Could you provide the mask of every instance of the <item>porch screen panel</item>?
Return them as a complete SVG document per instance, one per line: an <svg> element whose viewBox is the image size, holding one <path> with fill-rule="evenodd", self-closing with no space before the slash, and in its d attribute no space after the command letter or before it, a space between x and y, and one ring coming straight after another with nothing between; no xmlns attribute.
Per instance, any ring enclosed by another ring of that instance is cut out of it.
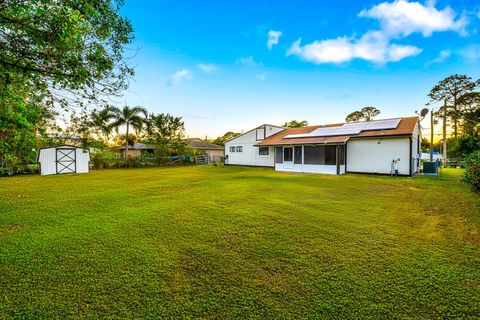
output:
<svg viewBox="0 0 480 320"><path fill-rule="evenodd" d="M289 147L283 149L284 151L284 161L293 161L293 148Z"/></svg>
<svg viewBox="0 0 480 320"><path fill-rule="evenodd" d="M344 165L345 163L345 146L343 145L339 145L339 163L340 165Z"/></svg>
<svg viewBox="0 0 480 320"><path fill-rule="evenodd" d="M275 150L275 163L283 163L283 148L281 147L276 147Z"/></svg>
<svg viewBox="0 0 480 320"><path fill-rule="evenodd" d="M294 149L294 163L297 164L302 164L302 147L300 146L295 146Z"/></svg>
<svg viewBox="0 0 480 320"><path fill-rule="evenodd" d="M305 146L304 149L304 164L308 164L323 165L325 164L325 147L323 146Z"/></svg>
<svg viewBox="0 0 480 320"><path fill-rule="evenodd" d="M330 146L325 146L325 165L336 165L336 150L337 146L335 145L328 145Z"/></svg>

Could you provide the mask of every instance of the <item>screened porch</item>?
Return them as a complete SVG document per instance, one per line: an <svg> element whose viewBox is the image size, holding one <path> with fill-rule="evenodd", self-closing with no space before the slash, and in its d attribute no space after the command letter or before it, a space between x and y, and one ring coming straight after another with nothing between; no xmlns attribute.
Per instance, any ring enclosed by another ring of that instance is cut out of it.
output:
<svg viewBox="0 0 480 320"><path fill-rule="evenodd" d="M345 144L327 144L325 145L288 145L275 147L275 170L280 171L288 171L314 173L339 174L345 173Z"/></svg>

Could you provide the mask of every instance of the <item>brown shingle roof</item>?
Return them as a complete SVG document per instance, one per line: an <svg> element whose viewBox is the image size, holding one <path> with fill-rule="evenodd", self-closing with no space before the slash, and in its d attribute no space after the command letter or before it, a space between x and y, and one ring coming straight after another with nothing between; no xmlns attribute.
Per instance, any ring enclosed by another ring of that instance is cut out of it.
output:
<svg viewBox="0 0 480 320"><path fill-rule="evenodd" d="M211 150L222 150L225 148L224 147L206 142L200 139L196 138L191 138L193 139L189 139L188 144L189 147L194 149Z"/></svg>
<svg viewBox="0 0 480 320"><path fill-rule="evenodd" d="M419 118L417 117L406 117L401 119L401 121L395 129L375 130L363 131L355 135L344 135L334 136L312 137L284 138L288 135L309 133L316 129L323 127L331 127L344 125L343 123L324 125L310 126L298 128L289 128L271 136L256 144L258 146L275 145L308 144L345 143L349 138L362 137L395 136L402 135L411 135Z"/></svg>

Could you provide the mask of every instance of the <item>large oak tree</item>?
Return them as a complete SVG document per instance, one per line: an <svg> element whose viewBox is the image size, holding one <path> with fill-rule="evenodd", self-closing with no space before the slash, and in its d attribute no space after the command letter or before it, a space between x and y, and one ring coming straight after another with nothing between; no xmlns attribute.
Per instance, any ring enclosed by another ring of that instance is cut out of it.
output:
<svg viewBox="0 0 480 320"><path fill-rule="evenodd" d="M133 31L130 22L118 14L123 0L36 0L5 0L0 2L0 73L7 85L11 77L30 85L31 89L30 95L41 95L47 104L58 103L66 108L74 103L98 102L107 96L117 94L127 87L129 76L133 75L133 69L128 66L124 56L125 46L133 40Z"/></svg>

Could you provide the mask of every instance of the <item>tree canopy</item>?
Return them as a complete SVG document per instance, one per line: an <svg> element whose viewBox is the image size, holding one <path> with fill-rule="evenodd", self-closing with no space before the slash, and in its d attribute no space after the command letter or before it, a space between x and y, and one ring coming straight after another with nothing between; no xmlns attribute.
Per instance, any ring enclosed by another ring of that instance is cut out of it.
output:
<svg viewBox="0 0 480 320"><path fill-rule="evenodd" d="M48 0L31 1L27 0L5 0L0 2L0 74L7 85L14 79L30 86L29 96L40 96L47 105L57 103L64 107L74 104L82 105L87 102L100 102L102 98L119 93L128 86L128 76L133 75L133 70L127 64L124 54L125 46L133 40L133 30L129 21L118 14L123 0L68 0L64 1Z"/></svg>
<svg viewBox="0 0 480 320"><path fill-rule="evenodd" d="M110 124L118 132L120 127L124 126L126 129L125 137L126 136L125 142L125 159L128 155L128 139L130 131L130 128L132 128L138 133L142 130L147 116L147 110L141 106L130 107L126 105L121 109L114 107L110 107L111 116L115 120Z"/></svg>
<svg viewBox="0 0 480 320"><path fill-rule="evenodd" d="M229 131L222 136L220 137L218 137L212 141L210 141L214 144L221 145L219 146L224 146L225 142L230 140L240 135L242 133Z"/></svg>
<svg viewBox="0 0 480 320"><path fill-rule="evenodd" d="M345 119L346 122L354 122L363 120L365 121L369 121L373 119L375 117L380 114L380 110L375 107L371 106L368 106L363 108L359 111L355 111L347 115Z"/></svg>
<svg viewBox="0 0 480 320"><path fill-rule="evenodd" d="M146 142L156 146L156 155L163 157L171 155L171 153L180 153L185 148L186 144L184 140L184 123L181 117L176 117L167 113L163 113L156 115L152 113L146 121Z"/></svg>
<svg viewBox="0 0 480 320"><path fill-rule="evenodd" d="M461 97L473 91L476 87L480 86L480 80L472 80L472 78L466 75L454 74L440 81L433 87L428 95L432 102L443 102L445 105L438 110L438 114L443 115L444 113L444 108L446 107L445 114L453 122L454 136L457 139L459 132L459 125L462 119L465 108L465 104L461 104L462 100ZM468 98L464 98L464 103Z"/></svg>
<svg viewBox="0 0 480 320"><path fill-rule="evenodd" d="M296 120L292 120L288 122L285 122L283 126L283 127L296 128L300 127L304 127L308 125L308 121L304 120L300 121Z"/></svg>

